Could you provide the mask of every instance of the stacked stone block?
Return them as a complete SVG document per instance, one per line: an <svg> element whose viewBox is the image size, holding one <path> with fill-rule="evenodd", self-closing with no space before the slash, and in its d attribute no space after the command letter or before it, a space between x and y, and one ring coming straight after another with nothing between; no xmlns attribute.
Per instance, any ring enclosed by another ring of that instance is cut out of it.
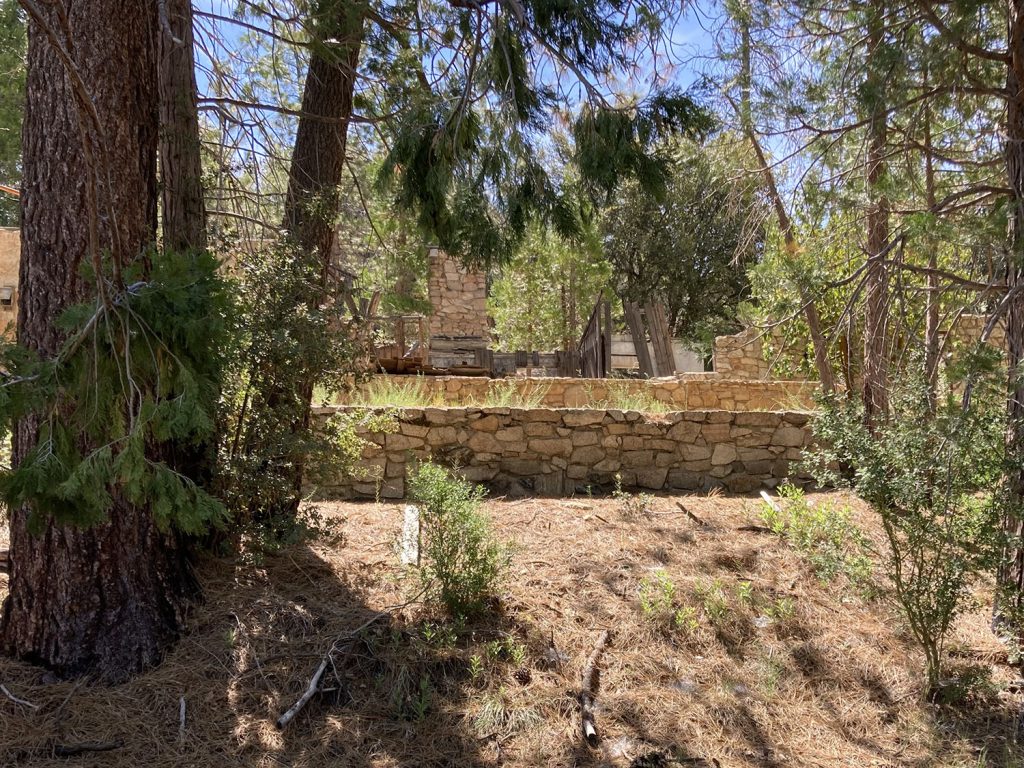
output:
<svg viewBox="0 0 1024 768"><path fill-rule="evenodd" d="M355 477L341 478L325 492L349 496L396 498L404 497L406 477L413 462L430 459L457 467L467 479L485 484L495 492L559 496L612 487L618 475L625 488L690 491L721 487L733 492L749 492L762 487L774 487L785 478L803 481L793 468L810 440L808 412L772 412L686 411L658 416L621 410L481 408L407 408L400 411L394 433L361 433L367 443Z"/></svg>

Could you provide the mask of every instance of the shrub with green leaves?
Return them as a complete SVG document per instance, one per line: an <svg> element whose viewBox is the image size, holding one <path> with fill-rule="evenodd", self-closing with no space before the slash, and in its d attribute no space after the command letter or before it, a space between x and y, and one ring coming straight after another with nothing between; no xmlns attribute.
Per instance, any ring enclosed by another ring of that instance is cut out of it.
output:
<svg viewBox="0 0 1024 768"><path fill-rule="evenodd" d="M324 393L341 391L359 366L355 330L339 320L339 308L326 299L319 267L284 243L245 254L235 266L231 288L235 302L232 311L233 339L223 377L219 432L221 436L217 488L241 533L257 550L272 549L304 538L310 528L296 510L305 488L316 488L352 471L364 445L355 432L364 426L373 431L386 431L386 423L370 424L374 416L354 411L329 418L310 417L309 406L314 389Z"/></svg>
<svg viewBox="0 0 1024 768"><path fill-rule="evenodd" d="M779 494L783 501L778 509L767 503L762 504L761 516L766 526L778 535L782 536L809 561L819 579L829 582L841 574L846 575L854 584L863 585L870 579L871 569L868 542L862 531L851 521L851 509L826 501L811 506L800 488L787 484L779 487Z"/></svg>
<svg viewBox="0 0 1024 768"><path fill-rule="evenodd" d="M444 467L426 461L414 469L409 480L409 495L419 506L424 537L423 553L428 562L421 572L428 598L442 604L454 617L469 617L482 612L489 598L495 595L508 565L510 555L507 547L495 540L488 521L479 509L485 493L482 487L471 484Z"/></svg>
<svg viewBox="0 0 1024 768"><path fill-rule="evenodd" d="M941 393L934 404L924 378L905 375L892 380L888 416L867 427L860 403L835 398L824 401L821 415L813 422L820 448L810 465L821 482L849 485L878 512L889 546L883 558L896 598L912 634L925 652L928 689L935 693L940 686L944 641L954 620L968 603L970 587L982 576L995 570L1002 542L998 504L994 494L1003 470L1003 383L989 354L969 356L966 370L948 370L949 382L973 381L973 395L966 403L952 391Z"/></svg>

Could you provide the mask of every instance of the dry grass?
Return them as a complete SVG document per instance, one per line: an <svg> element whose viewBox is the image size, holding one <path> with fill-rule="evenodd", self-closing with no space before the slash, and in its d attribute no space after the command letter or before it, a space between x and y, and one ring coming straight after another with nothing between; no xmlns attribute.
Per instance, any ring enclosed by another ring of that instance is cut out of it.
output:
<svg viewBox="0 0 1024 768"><path fill-rule="evenodd" d="M330 694L312 702L282 734L274 728L274 719L297 698L330 642L385 607L403 602L417 583L398 566L392 547L403 522L399 505L329 504L345 537L342 545L301 547L254 565L210 561L201 568L208 599L191 617L191 629L159 668L121 687L49 682L41 669L0 659L0 683L40 708L33 710L0 697L0 766L66 764L52 757L55 744L122 742L120 749L75 757L72 764L106 766L476 766L1007 766L1022 765L1015 732L1023 698L997 689L1017 676L987 629L985 595L957 628L953 649L959 662L989 669L994 686L976 688L968 702L952 709L921 701L921 660L883 602L866 602L839 582L823 586L787 544L772 536L736 529L757 517L755 501L718 496L679 498L708 525L699 526L677 509L672 498L658 497L653 518L623 521L613 499L491 501L488 506L500 535L516 543L513 572L495 615L452 638L425 608L414 605L398 611L389 626L377 625L340 661ZM583 747L572 690L595 640L604 627L614 631L613 645L605 652L597 716L603 739L600 750ZM697 628L688 632L657 624L643 615L638 598L641 581L660 567L676 587L676 600L695 609ZM712 623L694 589L719 582L728 608ZM855 517L872 535L870 515L854 501ZM183 694L187 705L184 739L179 739L179 701ZM739 598L740 583L752 584L746 600Z"/></svg>

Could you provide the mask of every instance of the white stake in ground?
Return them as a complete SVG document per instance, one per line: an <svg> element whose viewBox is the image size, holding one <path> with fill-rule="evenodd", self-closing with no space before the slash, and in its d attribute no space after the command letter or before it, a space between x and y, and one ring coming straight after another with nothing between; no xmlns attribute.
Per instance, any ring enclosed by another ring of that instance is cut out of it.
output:
<svg viewBox="0 0 1024 768"><path fill-rule="evenodd" d="M401 562L405 565L419 565L420 559L420 516L418 507L414 505L406 505L404 511L404 521L402 537Z"/></svg>

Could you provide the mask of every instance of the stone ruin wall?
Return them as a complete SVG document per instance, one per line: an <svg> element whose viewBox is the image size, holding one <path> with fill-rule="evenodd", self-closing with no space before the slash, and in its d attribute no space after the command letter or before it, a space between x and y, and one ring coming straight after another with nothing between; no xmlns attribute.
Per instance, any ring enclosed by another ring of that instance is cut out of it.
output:
<svg viewBox="0 0 1024 768"><path fill-rule="evenodd" d="M13 302L9 305L0 306L0 331L4 330L8 324L14 324L17 318L19 267L20 261L20 231L15 228L0 228L0 287L13 287Z"/></svg>
<svg viewBox="0 0 1024 768"><path fill-rule="evenodd" d="M555 378L512 378L493 380L483 377L449 376L424 376L420 378L377 376L357 386L364 391L384 383L390 378L395 385L408 386L412 381L417 386L425 404L440 406L479 406L512 396L522 402L550 408L608 407L616 394L649 397L675 410L714 409L737 411L772 410L812 410L815 406L813 396L817 386L815 382L729 380L710 374L691 374L678 377L652 380ZM358 394L349 396L348 401L358 402Z"/></svg>
<svg viewBox="0 0 1024 768"><path fill-rule="evenodd" d="M723 377L746 380L787 380L783 369L787 367L797 370L801 355L795 350L784 353L780 361L784 365L771 365L765 359L763 337L764 329L748 328L738 334L716 337L713 347L714 373ZM980 339L989 319L987 315L966 314L956 317L951 329L943 333L953 345L972 345ZM989 344L1005 350L1006 346L1004 323L1000 322L995 327L989 339ZM773 349L783 349L783 339L781 333L774 328L771 332ZM945 351L949 354L952 350L947 342Z"/></svg>
<svg viewBox="0 0 1024 768"><path fill-rule="evenodd" d="M428 298L432 307L432 313L429 319L429 332L432 337L482 339L485 343L491 339L487 303L487 280L484 272L466 267L439 249L431 249L428 283Z"/></svg>
<svg viewBox="0 0 1024 768"><path fill-rule="evenodd" d="M795 473L794 463L800 460L811 439L808 412L738 412L697 410L661 415L616 410L483 408L406 408L399 411L397 431L387 434L363 432L360 436L367 441L354 479L347 478L319 491L324 494L357 497L403 498L408 471L414 462L429 459L457 467L463 476L501 494L558 496L612 488L618 473L625 488L687 491L720 488L739 493L774 487L787 477L801 483L808 479ZM337 407L318 411L321 419L336 411Z"/></svg>
<svg viewBox="0 0 1024 768"><path fill-rule="evenodd" d="M794 348L786 349L783 335L776 327L767 333L771 336L771 347L776 350L784 350L775 361L765 360L764 329L750 327L734 335L716 337L713 346L713 361L714 373L727 378L750 380L782 380L795 381L803 379L803 375L797 373L802 362L802 351ZM795 373L787 374L785 368L791 369Z"/></svg>

